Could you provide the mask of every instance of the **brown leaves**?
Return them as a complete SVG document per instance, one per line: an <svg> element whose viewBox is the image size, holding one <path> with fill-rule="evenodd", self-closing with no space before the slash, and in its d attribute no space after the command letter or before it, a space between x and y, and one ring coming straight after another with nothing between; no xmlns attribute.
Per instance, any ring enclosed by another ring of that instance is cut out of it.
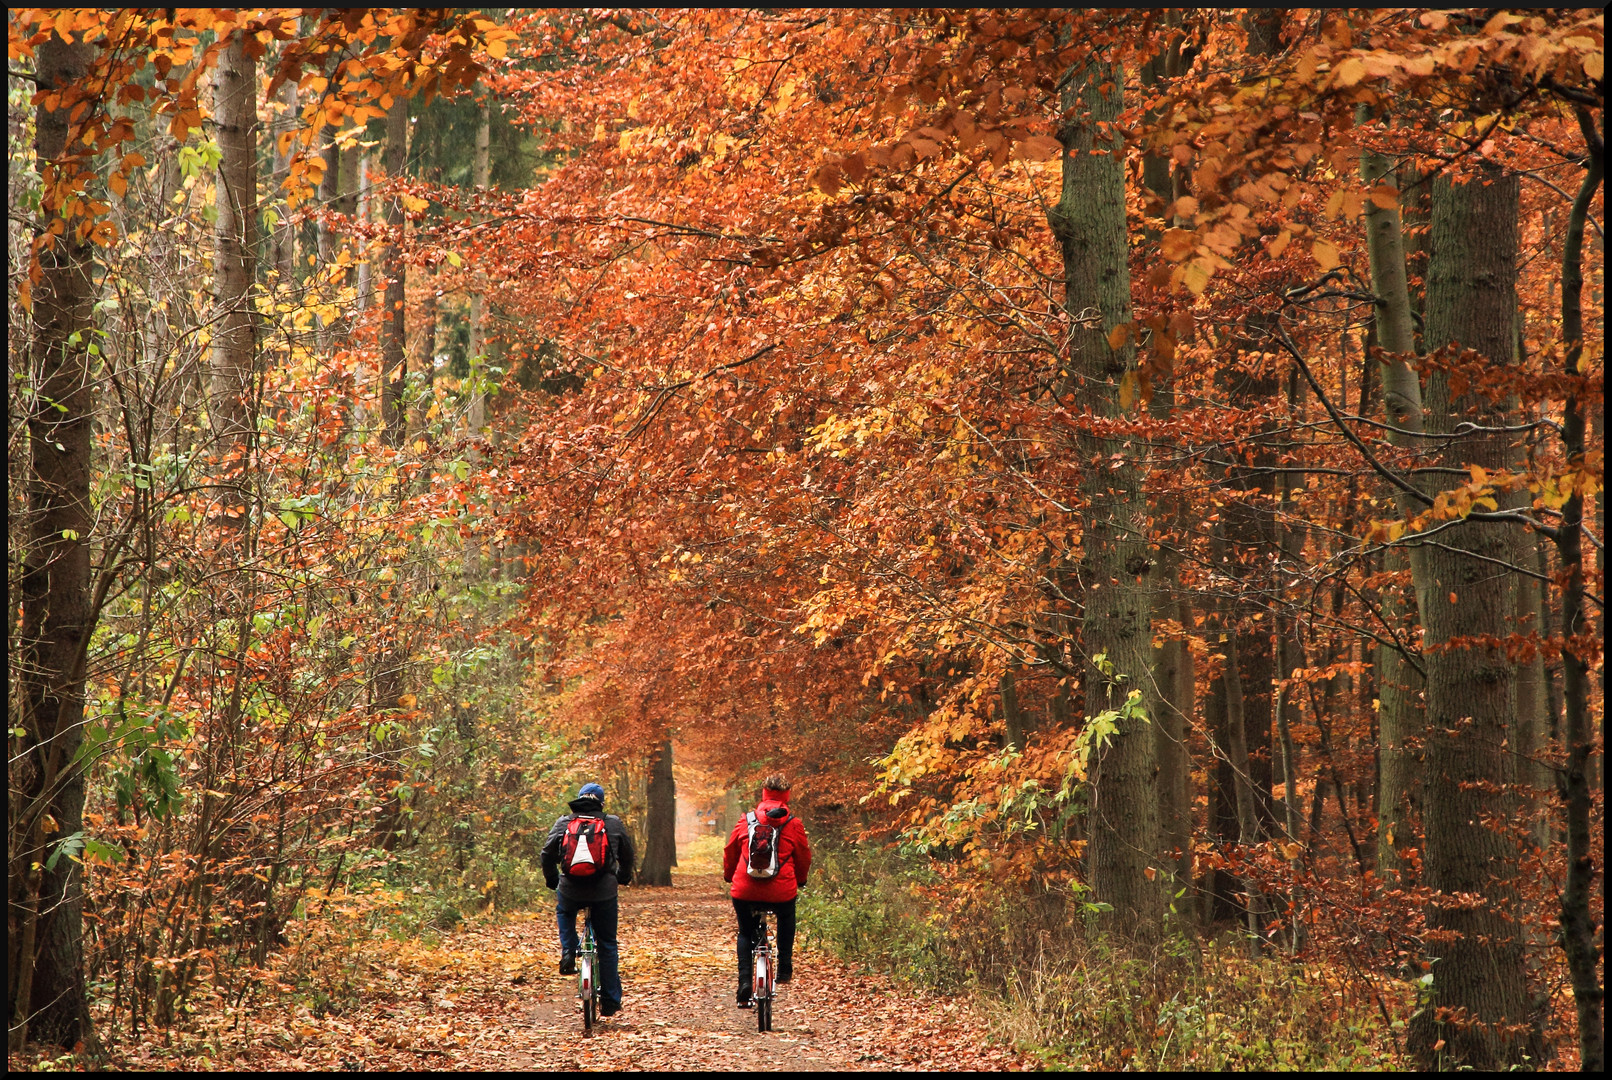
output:
<svg viewBox="0 0 1612 1080"><path fill-rule="evenodd" d="M1168 229L1161 238L1161 255L1172 262L1180 262L1193 252L1197 241L1196 232L1188 229Z"/></svg>
<svg viewBox="0 0 1612 1080"><path fill-rule="evenodd" d="M194 1066L245 1069L338 1069L357 1065L368 1071L432 1067L517 1070L554 1068L751 1070L761 1066L797 1071L846 1069L860 1062L966 1070L1023 1067L1019 1054L992 1043L967 1002L904 988L897 992L884 977L860 974L810 947L811 924L801 925L794 983L780 989L774 1033L758 1035L753 1014L733 1008L733 922L725 885L716 874L677 875L672 889L623 889L620 921L625 1008L619 1017L604 1021L591 1039L582 1036L573 978L557 974L558 940L549 908L478 921L434 946L378 939L365 952L366 963L354 970L357 1006L319 1015L292 999L231 1016L198 1016L206 1038L176 1034L180 1059ZM164 1058L161 1038L119 1046L113 1059L119 1068L151 1067Z"/></svg>

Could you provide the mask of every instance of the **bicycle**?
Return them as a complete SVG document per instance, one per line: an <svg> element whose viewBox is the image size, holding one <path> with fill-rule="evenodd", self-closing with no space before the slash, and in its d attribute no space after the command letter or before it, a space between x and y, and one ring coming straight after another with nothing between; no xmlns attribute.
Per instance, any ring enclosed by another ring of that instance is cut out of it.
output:
<svg viewBox="0 0 1612 1080"><path fill-rule="evenodd" d="M772 1030L772 1008L776 983L776 966L772 942L774 935L769 933L768 927L769 921L776 923L776 915L772 912L761 912L758 919L759 935L753 954L753 996L759 1032L765 1033Z"/></svg>
<svg viewBox="0 0 1612 1080"><path fill-rule="evenodd" d="M599 991L595 975L597 955L597 948L591 922L591 909L583 908L583 941L577 957L578 995L582 1003L583 1024L585 1033L590 1035L598 1017L598 1003Z"/></svg>

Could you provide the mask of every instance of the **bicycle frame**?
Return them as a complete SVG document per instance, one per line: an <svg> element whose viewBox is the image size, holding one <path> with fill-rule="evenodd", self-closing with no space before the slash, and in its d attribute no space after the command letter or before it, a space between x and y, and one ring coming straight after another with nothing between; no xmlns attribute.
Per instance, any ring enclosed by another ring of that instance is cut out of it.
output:
<svg viewBox="0 0 1612 1080"><path fill-rule="evenodd" d="M760 912L758 921L759 935L753 954L753 995L757 1012L758 1031L765 1032L772 1030L772 1006L776 984L776 959L773 945L775 925L769 929L769 923L775 924L776 916L773 912Z"/></svg>
<svg viewBox="0 0 1612 1080"><path fill-rule="evenodd" d="M578 983L578 995L582 1003L584 1030L590 1033L597 1018L598 992L596 972L597 948L591 922L591 909L583 908L583 938L577 959Z"/></svg>

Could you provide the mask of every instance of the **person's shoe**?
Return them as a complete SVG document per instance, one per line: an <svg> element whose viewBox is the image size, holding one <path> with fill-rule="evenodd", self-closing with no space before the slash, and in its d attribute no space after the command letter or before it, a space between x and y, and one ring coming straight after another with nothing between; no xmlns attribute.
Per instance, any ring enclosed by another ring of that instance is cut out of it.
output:
<svg viewBox="0 0 1612 1080"><path fill-rule="evenodd" d="M621 1011L621 1007L620 1003L614 1004L602 1000L599 1004L599 1016L606 1018L614 1016Z"/></svg>
<svg viewBox="0 0 1612 1080"><path fill-rule="evenodd" d="M774 981L778 984L785 984L791 982L792 978L792 969L780 966Z"/></svg>
<svg viewBox="0 0 1612 1080"><path fill-rule="evenodd" d="M754 1000L750 997L739 997L736 1002L738 1009L746 1010L754 1008Z"/></svg>
<svg viewBox="0 0 1612 1080"><path fill-rule="evenodd" d="M559 972L563 975L573 975L577 973L575 953L562 951L562 954L559 965Z"/></svg>

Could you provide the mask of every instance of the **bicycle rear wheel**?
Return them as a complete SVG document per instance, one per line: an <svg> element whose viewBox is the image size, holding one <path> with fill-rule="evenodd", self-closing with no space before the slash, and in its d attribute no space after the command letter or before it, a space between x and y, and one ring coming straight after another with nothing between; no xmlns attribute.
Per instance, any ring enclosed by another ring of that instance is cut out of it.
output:
<svg viewBox="0 0 1612 1080"><path fill-rule="evenodd" d="M772 999L768 998L757 1002L758 1030L763 1033L772 1031L772 1009L773 1003Z"/></svg>

